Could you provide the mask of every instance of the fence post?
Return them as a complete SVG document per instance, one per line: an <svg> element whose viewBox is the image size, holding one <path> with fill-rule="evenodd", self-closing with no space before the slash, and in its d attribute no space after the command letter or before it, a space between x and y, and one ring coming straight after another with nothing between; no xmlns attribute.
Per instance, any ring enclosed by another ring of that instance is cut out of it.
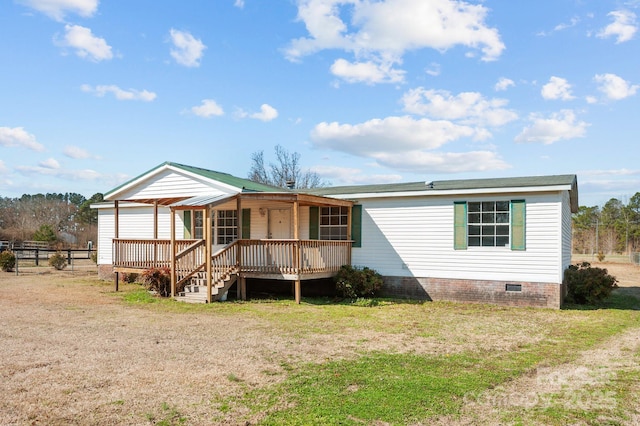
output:
<svg viewBox="0 0 640 426"><path fill-rule="evenodd" d="M39 266L39 248L36 247L35 250L35 265L38 266Z"/></svg>
<svg viewBox="0 0 640 426"><path fill-rule="evenodd" d="M71 248L67 249L67 262L70 266L71 264L71 249L69 249Z"/></svg>

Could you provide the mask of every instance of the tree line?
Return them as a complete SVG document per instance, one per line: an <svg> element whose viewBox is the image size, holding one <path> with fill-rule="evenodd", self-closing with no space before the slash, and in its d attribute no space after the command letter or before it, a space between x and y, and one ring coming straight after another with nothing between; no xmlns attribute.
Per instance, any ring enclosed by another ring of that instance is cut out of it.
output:
<svg viewBox="0 0 640 426"><path fill-rule="evenodd" d="M103 194L97 193L88 199L77 193L49 193L45 194L25 195L19 198L0 198L0 240L17 241L35 240L53 243L58 242L84 247L90 241L97 242L97 210L89 208L91 204L103 201ZM603 206L580 206L578 212L572 216L573 232L573 252L581 254L601 254L640 252L640 192L637 192L626 204L617 198L612 198ZM283 188L301 189L327 186L316 172L300 169L300 154L296 152L291 153L277 144L275 148L275 161L266 165L263 151L254 152L251 157L251 168L247 178L254 181Z"/></svg>
<svg viewBox="0 0 640 426"><path fill-rule="evenodd" d="M578 212L573 215L573 252L584 254L604 254L623 253L627 254L640 251L640 192L638 192L625 203L617 198L612 198L601 207L595 206L590 207L580 206Z"/></svg>
<svg viewBox="0 0 640 426"><path fill-rule="evenodd" d="M90 204L103 201L103 194L97 193L88 199L81 194L73 193L48 193L31 195L25 194L18 198L0 197L0 240L13 242L32 241L42 241L54 245L85 247L89 241L97 242L97 210L90 208Z"/></svg>

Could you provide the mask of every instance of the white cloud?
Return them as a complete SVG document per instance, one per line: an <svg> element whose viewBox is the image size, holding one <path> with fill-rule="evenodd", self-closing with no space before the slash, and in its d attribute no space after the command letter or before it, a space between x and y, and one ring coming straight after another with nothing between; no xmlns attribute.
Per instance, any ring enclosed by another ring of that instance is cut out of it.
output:
<svg viewBox="0 0 640 426"><path fill-rule="evenodd" d="M52 177L75 181L82 180L90 180L94 181L106 178L103 175L96 171L89 169L77 170L52 167L46 163L45 165L33 166L16 166L14 169L24 175L39 175Z"/></svg>
<svg viewBox="0 0 640 426"><path fill-rule="evenodd" d="M440 75L441 71L441 65L437 63L431 63L429 68L425 69L425 73L431 76L435 77Z"/></svg>
<svg viewBox="0 0 640 426"><path fill-rule="evenodd" d="M566 79L554 76L552 76L547 84L544 85L541 91L541 94L544 99L551 100L570 100L575 98L571 93L571 86Z"/></svg>
<svg viewBox="0 0 640 426"><path fill-rule="evenodd" d="M209 99L204 99L199 106L195 106L191 108L191 112L196 115L205 118L209 118L213 116L220 116L224 115L224 111L222 107L217 104L215 100Z"/></svg>
<svg viewBox="0 0 640 426"><path fill-rule="evenodd" d="M482 139L486 137L486 131L467 126L463 126L442 120L416 119L406 116L402 117L389 117L382 119L373 119L356 125L324 122L315 126L309 137L316 148L329 149L361 157L373 159L380 165L396 169L417 172L447 172L492 170L509 167L491 151L478 151L463 153L451 153L433 152L448 143L464 138Z"/></svg>
<svg viewBox="0 0 640 426"><path fill-rule="evenodd" d="M486 99L478 92L463 92L454 96L450 92L442 90L428 90L420 87L408 91L403 97L404 110L413 114L426 115L437 119L456 120L464 124L473 124L488 125L494 127L501 126L518 118L516 113L503 107L509 102L503 99Z"/></svg>
<svg viewBox="0 0 640 426"><path fill-rule="evenodd" d="M564 30L577 26L580 21L580 17L573 17L568 23L564 22L556 25L551 31L541 31L536 34L536 35L541 36L549 36L555 32L563 31Z"/></svg>
<svg viewBox="0 0 640 426"><path fill-rule="evenodd" d="M501 77L495 85L494 88L495 91L505 91L510 87L511 87L515 86L515 82L509 78Z"/></svg>
<svg viewBox="0 0 640 426"><path fill-rule="evenodd" d="M8 169L5 164L3 160L0 160L0 173L8 173L9 170Z"/></svg>
<svg viewBox="0 0 640 426"><path fill-rule="evenodd" d="M39 161L39 166L43 168L52 169L59 169L60 167L60 163L56 160L53 158L49 158L45 160L40 162Z"/></svg>
<svg viewBox="0 0 640 426"><path fill-rule="evenodd" d="M101 157L90 154L87 150L76 146L69 145L64 147L63 154L66 156L73 159L98 159Z"/></svg>
<svg viewBox="0 0 640 426"><path fill-rule="evenodd" d="M398 174L366 174L366 171L358 168L351 168L335 166L324 166L314 166L310 168L310 171L315 172L324 179L332 182L333 185L339 184L342 185L368 184L387 183L399 182L402 180L402 176Z"/></svg>
<svg viewBox="0 0 640 426"><path fill-rule="evenodd" d="M430 48L442 51L461 45L473 50L480 50L484 61L496 60L505 48L497 30L486 25L485 20L488 9L479 4L472 4L458 0L386 0L373 2L362 0L298 0L298 20L305 24L309 36L292 40L284 53L289 60L296 61L307 55L326 49L341 49L354 54L355 61L334 63L333 70L336 75L346 77L353 81L374 82L370 79L353 78L361 74L374 75L381 70L394 71L393 78L386 77L382 82L394 82L403 75L393 66L402 63L402 57L406 51ZM351 12L350 20L346 23L342 18Z"/></svg>
<svg viewBox="0 0 640 426"><path fill-rule="evenodd" d="M477 135L476 130L472 127L456 125L448 121L434 121L427 119L416 119L406 116L402 117L389 117L382 119L374 119L356 125L324 122L317 124L310 135L315 146L327 148L360 156L374 156L389 150L405 150L436 149L449 142L465 137L473 137Z"/></svg>
<svg viewBox="0 0 640 426"><path fill-rule="evenodd" d="M174 46L170 52L171 56L175 59L178 64L190 67L198 67L204 51L206 47L201 40L194 37L188 32L176 30L172 28L170 31L171 40Z"/></svg>
<svg viewBox="0 0 640 426"><path fill-rule="evenodd" d="M265 122L271 121L278 117L278 111L270 105L266 104L262 104L259 112L252 114L251 113L251 117Z"/></svg>
<svg viewBox="0 0 640 426"><path fill-rule="evenodd" d="M28 6L44 14L57 21L63 21L66 14L69 13L74 13L83 17L90 17L94 15L98 6L98 0L19 0L19 2Z"/></svg>
<svg viewBox="0 0 640 426"><path fill-rule="evenodd" d="M84 59L88 59L97 62L104 60L109 60L113 58L112 49L103 38L97 37L93 35L91 29L77 25L71 25L67 24L65 27L65 34L63 40L57 42L59 45L75 49L76 55Z"/></svg>
<svg viewBox="0 0 640 426"><path fill-rule="evenodd" d="M571 18L571 19L569 23L561 23L557 25L554 27L554 31L561 31L570 28L574 27L580 22L580 18L576 17Z"/></svg>
<svg viewBox="0 0 640 426"><path fill-rule="evenodd" d="M602 176L629 176L640 175L640 169L629 169L624 168L620 169L600 170L591 170L581 171L579 175Z"/></svg>
<svg viewBox="0 0 640 426"><path fill-rule="evenodd" d="M591 125L583 121L578 121L573 110L563 110L557 113L553 113L550 117L545 118L537 114L530 115L531 126L524 128L520 134L516 136L515 141L520 143L527 142L539 142L545 144L551 144L560 140L566 140L585 136L587 127Z"/></svg>
<svg viewBox="0 0 640 426"><path fill-rule="evenodd" d="M83 83L81 90L88 93L93 93L99 97L103 97L109 93L113 94L117 100L135 100L147 102L155 100L157 96L156 93L145 90L140 91L135 89L131 89L125 90L115 85L98 85L94 87Z"/></svg>
<svg viewBox="0 0 640 426"><path fill-rule="evenodd" d="M244 4L244 0L235 0L234 5L236 7L240 8L244 8L245 2Z"/></svg>
<svg viewBox="0 0 640 426"><path fill-rule="evenodd" d="M35 136L26 131L21 127L9 128L11 127L0 127L0 146L11 147L22 147L37 151L43 151L45 150L44 146L37 141Z"/></svg>
<svg viewBox="0 0 640 426"><path fill-rule="evenodd" d="M382 83L390 83L403 82L405 71L391 68L391 64L382 64L371 61L352 63L344 59L337 59L331 67L331 73L349 83L357 83L361 82L369 84Z"/></svg>
<svg viewBox="0 0 640 426"><path fill-rule="evenodd" d="M608 25L597 33L597 37L601 38L616 37L616 42L617 44L631 40L634 36L638 29L636 22L636 15L632 12L628 10L619 10L608 13L608 16L612 17L613 21L612 23Z"/></svg>
<svg viewBox="0 0 640 426"><path fill-rule="evenodd" d="M377 158L378 162L382 165L399 170L416 173L449 173L480 172L496 170L503 170L511 167L498 156L495 152L487 151L475 151L459 153L423 152L413 152L401 153L391 152L385 153Z"/></svg>
<svg viewBox="0 0 640 426"><path fill-rule="evenodd" d="M594 77L594 79L599 85L598 89L610 100L620 100L635 95L640 87L640 85L631 85L631 84L615 74L608 73L606 74L599 74Z"/></svg>

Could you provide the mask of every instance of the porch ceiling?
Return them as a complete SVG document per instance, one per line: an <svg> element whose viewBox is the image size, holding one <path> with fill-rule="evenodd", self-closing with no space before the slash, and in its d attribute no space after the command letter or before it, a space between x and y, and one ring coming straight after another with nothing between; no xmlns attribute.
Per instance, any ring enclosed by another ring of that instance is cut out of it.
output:
<svg viewBox="0 0 640 426"><path fill-rule="evenodd" d="M177 197L137 199L126 199L118 201L127 202L149 204L155 204L170 207L176 210L186 210L202 208L211 208L215 206L239 198L242 200L271 201L292 203L297 202L302 206L344 206L349 207L353 205L352 201L314 195L298 193L278 193L256 192L251 192L247 193L229 194L213 196Z"/></svg>
<svg viewBox="0 0 640 426"><path fill-rule="evenodd" d="M301 205L328 206L344 206L348 207L354 204L350 201L306 194L292 193L270 193L253 192L249 193L240 193L232 195L206 196L199 196L186 199L180 200L170 205L171 208L178 210L187 210L197 208L211 208L215 206L238 198L242 201L248 200L261 201L271 201L291 203L297 202Z"/></svg>
<svg viewBox="0 0 640 426"><path fill-rule="evenodd" d="M152 205L156 203L161 206L170 206L176 203L178 203L190 197L167 197L165 198L156 198L134 199L122 199L117 201L124 202L137 203L148 204L152 204Z"/></svg>
<svg viewBox="0 0 640 426"><path fill-rule="evenodd" d="M352 201L326 197L300 193L241 193L240 195L242 200L262 200L266 201L297 202L301 205L326 206L342 206L349 207L353 205Z"/></svg>

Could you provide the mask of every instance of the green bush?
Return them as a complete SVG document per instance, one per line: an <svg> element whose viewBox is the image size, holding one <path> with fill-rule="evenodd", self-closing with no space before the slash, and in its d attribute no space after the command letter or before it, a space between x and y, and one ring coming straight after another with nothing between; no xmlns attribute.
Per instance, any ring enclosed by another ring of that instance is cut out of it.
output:
<svg viewBox="0 0 640 426"><path fill-rule="evenodd" d="M152 268L145 270L142 274L142 280L148 290L157 292L161 297L168 297L171 293L171 273L169 267L161 267L157 268Z"/></svg>
<svg viewBox="0 0 640 426"><path fill-rule="evenodd" d="M616 278L608 274L608 270L603 268L591 267L590 262L583 262L575 265L570 265L565 271L564 278L568 291L566 301L570 303L585 304L593 304L601 301L610 295L612 290L618 287Z"/></svg>
<svg viewBox="0 0 640 426"><path fill-rule="evenodd" d="M56 252L50 257L48 262L50 266L51 266L57 270L61 270L67 267L67 261L65 256L60 252Z"/></svg>
<svg viewBox="0 0 640 426"><path fill-rule="evenodd" d="M374 270L367 267L360 268L347 265L343 265L334 278L338 295L347 298L371 297L375 295L378 290L382 287L383 283L382 276Z"/></svg>
<svg viewBox="0 0 640 426"><path fill-rule="evenodd" d="M16 257L14 253L10 251L4 251L0 253L0 270L7 272L13 271L15 267L16 261Z"/></svg>

